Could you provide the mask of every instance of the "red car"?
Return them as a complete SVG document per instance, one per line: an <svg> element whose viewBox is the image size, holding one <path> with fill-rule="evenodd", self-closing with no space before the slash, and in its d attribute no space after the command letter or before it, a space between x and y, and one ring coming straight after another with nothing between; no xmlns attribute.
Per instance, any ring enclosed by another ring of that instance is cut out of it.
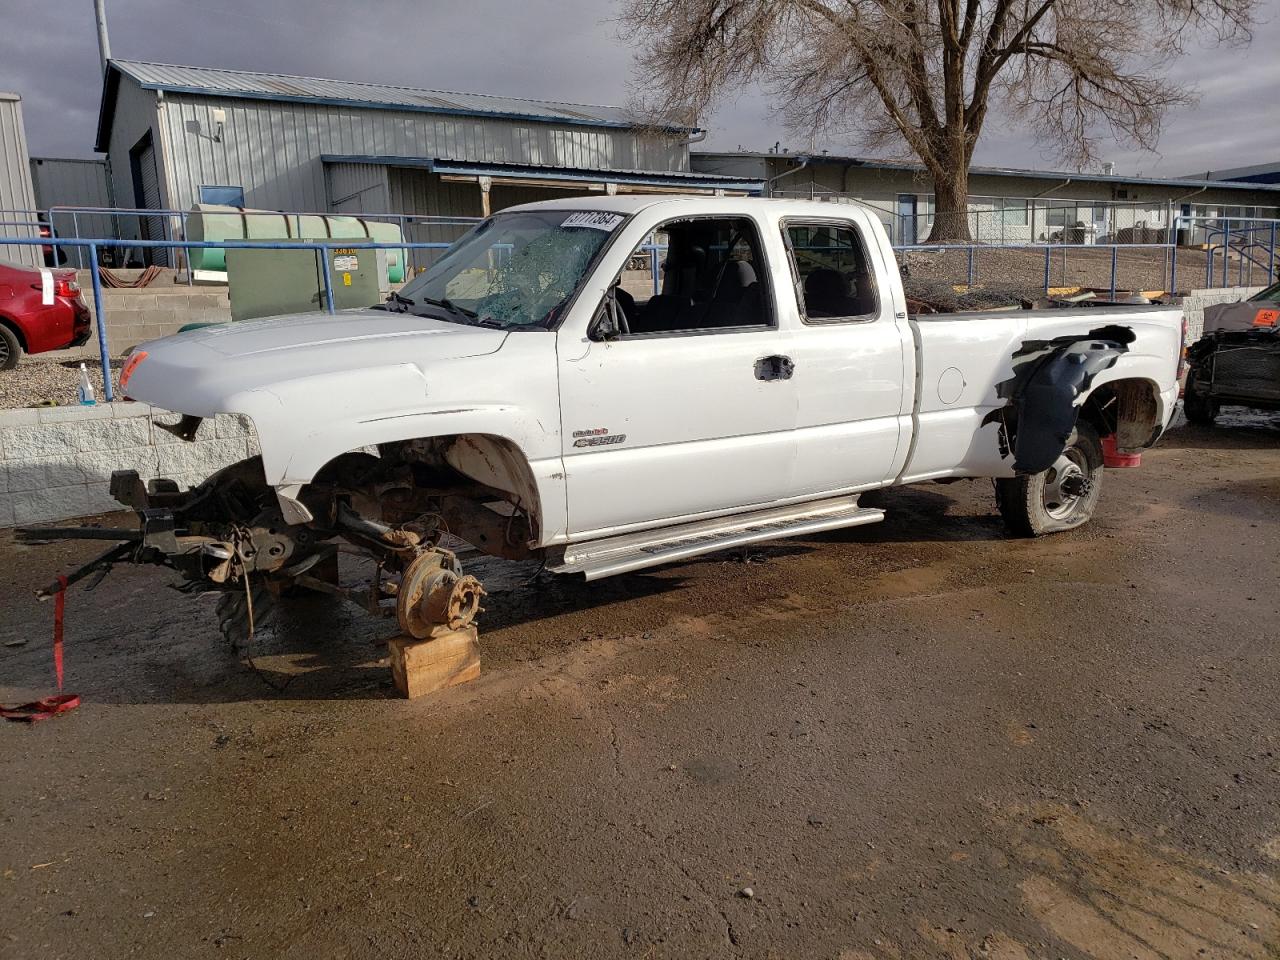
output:
<svg viewBox="0 0 1280 960"><path fill-rule="evenodd" d="M12 369L24 353L38 353L81 345L89 339L91 328L91 314L76 280L75 271L70 269L37 269L0 261L0 370ZM44 275L50 273L51 287L46 297Z"/></svg>

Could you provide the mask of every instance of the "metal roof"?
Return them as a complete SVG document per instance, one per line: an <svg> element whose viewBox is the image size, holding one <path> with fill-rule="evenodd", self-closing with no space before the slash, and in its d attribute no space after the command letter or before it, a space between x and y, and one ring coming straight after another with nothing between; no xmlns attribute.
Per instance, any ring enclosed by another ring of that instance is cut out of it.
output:
<svg viewBox="0 0 1280 960"><path fill-rule="evenodd" d="M551 168L537 165L479 162L438 158L420 158L372 155L325 155L320 158L325 163L359 163L424 169L443 174L521 178L550 181L574 181L731 190L758 193L763 189L763 179L690 172L629 170L621 169Z"/></svg>
<svg viewBox="0 0 1280 960"><path fill-rule="evenodd" d="M1215 182L1222 181L1273 184L1280 183L1280 162L1273 162L1220 170L1207 171L1203 176Z"/></svg>
<svg viewBox="0 0 1280 960"><path fill-rule="evenodd" d="M631 128L645 125L623 107L501 96L268 73L112 59L106 76L98 135L99 151L109 133L115 93L121 73L138 82L144 89L220 97L269 100L434 113L449 115L616 128ZM673 131L689 131L696 128L672 126Z"/></svg>
<svg viewBox="0 0 1280 960"><path fill-rule="evenodd" d="M970 166L969 176L989 176L1096 183L1130 184L1211 189L1229 189L1264 191L1280 191L1280 184L1181 178L1164 178L1063 171L1045 171L1016 168L981 166ZM919 173L925 169L922 165L910 162L825 154L800 153L692 151L691 158L695 160L700 157L731 158L735 157L803 161L819 164L829 163L867 169Z"/></svg>

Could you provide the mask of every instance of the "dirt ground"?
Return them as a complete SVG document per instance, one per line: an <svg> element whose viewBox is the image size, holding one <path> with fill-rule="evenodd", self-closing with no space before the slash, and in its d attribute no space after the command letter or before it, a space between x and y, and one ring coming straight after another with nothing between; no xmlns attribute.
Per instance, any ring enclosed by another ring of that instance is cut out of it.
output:
<svg viewBox="0 0 1280 960"><path fill-rule="evenodd" d="M85 696L79 711L43 724L0 726L0 957L756 957L1157 960L1280 957L1280 594L1280 421L1238 415L1225 428L1174 430L1139 470L1108 472L1099 517L1084 530L1035 542L1005 539L984 483L929 486L886 494L887 522L586 585L491 568L480 680L416 702L395 700L379 657L388 626L323 600L298 601L292 628L259 642L255 672L219 644L209 600L173 592L163 571L121 570L90 594L76 588L67 602L67 688ZM51 693L50 610L30 593L88 546L21 548L0 537L0 700Z"/></svg>
<svg viewBox="0 0 1280 960"><path fill-rule="evenodd" d="M1069 288L1079 286L1106 290L1110 287L1112 272L1112 248L1044 247L1037 249L1019 248L975 247L971 273L977 285L998 286L1004 285L1025 286L1033 290L1043 290L1045 277L1045 253L1049 253L1049 281L1051 286ZM1206 253L1190 248L1178 248L1176 271L1172 270L1167 250L1144 247L1122 248L1116 248L1116 283L1118 291L1165 290L1172 284L1180 292L1207 286L1209 281ZM932 251L913 250L899 253L899 260L912 279L943 281L950 284L965 284L970 274L968 253L963 250ZM1266 269L1242 274L1234 260L1229 265L1229 282L1244 285L1266 282ZM1215 261L1214 286L1223 286L1220 261Z"/></svg>

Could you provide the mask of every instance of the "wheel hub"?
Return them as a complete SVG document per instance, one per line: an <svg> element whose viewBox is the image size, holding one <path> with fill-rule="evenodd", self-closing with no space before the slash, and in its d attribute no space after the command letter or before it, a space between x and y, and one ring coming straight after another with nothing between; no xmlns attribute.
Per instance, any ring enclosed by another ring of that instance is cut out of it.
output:
<svg viewBox="0 0 1280 960"><path fill-rule="evenodd" d="M1087 464L1081 451L1073 447L1063 452L1047 472L1044 485L1043 500L1045 511L1055 520L1067 520L1075 511L1083 498L1087 496L1092 486L1092 481L1087 472Z"/></svg>
<svg viewBox="0 0 1280 960"><path fill-rule="evenodd" d="M1087 494L1092 486L1091 480L1081 474L1071 474L1062 480L1059 486L1065 496L1078 498Z"/></svg>
<svg viewBox="0 0 1280 960"><path fill-rule="evenodd" d="M486 592L475 577L462 574L460 566L451 552L435 550L423 553L413 560L405 571L397 596L397 617L402 631L418 639L426 639L444 632L459 630L469 626L483 609L479 602Z"/></svg>

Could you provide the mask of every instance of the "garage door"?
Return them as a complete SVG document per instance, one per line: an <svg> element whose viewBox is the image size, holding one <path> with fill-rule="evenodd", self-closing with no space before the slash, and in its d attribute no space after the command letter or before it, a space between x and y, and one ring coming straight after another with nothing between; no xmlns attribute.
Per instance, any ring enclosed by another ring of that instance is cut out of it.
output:
<svg viewBox="0 0 1280 960"><path fill-rule="evenodd" d="M149 131L131 151L136 206L148 209L160 209L162 205L156 158L151 134ZM140 225L140 237L146 240L166 240L163 217L142 217ZM150 264L167 265L169 261L167 249L149 249L143 251L143 262Z"/></svg>

